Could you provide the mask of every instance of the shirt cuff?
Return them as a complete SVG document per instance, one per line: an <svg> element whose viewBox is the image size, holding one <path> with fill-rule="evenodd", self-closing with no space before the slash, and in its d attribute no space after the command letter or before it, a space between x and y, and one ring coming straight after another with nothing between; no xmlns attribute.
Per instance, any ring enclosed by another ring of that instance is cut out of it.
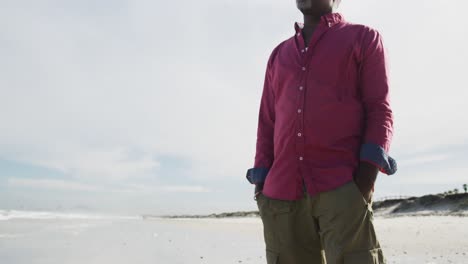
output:
<svg viewBox="0 0 468 264"><path fill-rule="evenodd" d="M360 149L360 160L368 162L378 167L380 172L390 175L394 174L397 170L397 164L395 160L386 153L384 149L380 146L376 144L370 143L364 143Z"/></svg>
<svg viewBox="0 0 468 264"><path fill-rule="evenodd" d="M247 170L246 177L248 181L252 184L256 184L259 183L264 182L269 170L269 168L261 167L255 167Z"/></svg>

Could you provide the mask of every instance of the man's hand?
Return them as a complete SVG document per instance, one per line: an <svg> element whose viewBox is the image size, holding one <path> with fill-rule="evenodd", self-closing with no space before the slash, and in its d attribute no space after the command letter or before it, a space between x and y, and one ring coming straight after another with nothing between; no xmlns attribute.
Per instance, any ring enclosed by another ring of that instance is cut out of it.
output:
<svg viewBox="0 0 468 264"><path fill-rule="evenodd" d="M371 163L363 161L360 161L359 166L356 173L353 178L361 192L366 201L368 202L370 201L374 191L374 186L377 175L379 171L379 169Z"/></svg>
<svg viewBox="0 0 468 264"><path fill-rule="evenodd" d="M259 183L255 184L254 198L255 196L255 199L258 195L263 189L264 182Z"/></svg>
<svg viewBox="0 0 468 264"><path fill-rule="evenodd" d="M255 193L260 192L264 189L263 188L264 182L259 183L255 184Z"/></svg>

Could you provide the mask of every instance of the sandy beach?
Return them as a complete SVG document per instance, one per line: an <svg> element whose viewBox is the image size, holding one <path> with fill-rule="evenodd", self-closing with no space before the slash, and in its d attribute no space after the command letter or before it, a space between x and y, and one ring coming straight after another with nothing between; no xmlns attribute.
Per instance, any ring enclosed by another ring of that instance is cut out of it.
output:
<svg viewBox="0 0 468 264"><path fill-rule="evenodd" d="M251 263L259 264L266 263L264 256L264 246L261 220L257 217L206 219L169 219L159 218L143 219L139 217L62 217L51 217L34 218L5 218L0 221L0 263L13 264L97 263L111 263L115 264L132 263L188 264ZM416 216L382 217L376 216L375 223L380 240L389 263L412 264L467 263L468 245L468 217L446 216Z"/></svg>

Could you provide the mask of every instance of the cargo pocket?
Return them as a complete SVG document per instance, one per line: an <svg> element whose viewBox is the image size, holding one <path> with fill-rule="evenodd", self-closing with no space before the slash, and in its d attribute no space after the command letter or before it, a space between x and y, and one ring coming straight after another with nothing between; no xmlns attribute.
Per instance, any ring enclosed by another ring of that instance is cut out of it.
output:
<svg viewBox="0 0 468 264"><path fill-rule="evenodd" d="M266 247L267 251L269 250L278 249L277 245L274 232L275 228L273 215L269 207L270 199L264 196L262 192L260 192L256 200L257 206L259 210L259 214L261 218L263 226L263 230L264 240Z"/></svg>
<svg viewBox="0 0 468 264"><path fill-rule="evenodd" d="M350 252L344 254L344 264L386 264L386 260L381 249L382 248L373 248L375 249Z"/></svg>
<svg viewBox="0 0 468 264"><path fill-rule="evenodd" d="M283 248L285 243L288 243L290 234L289 230L290 226L289 220L290 216L289 212L291 212L292 208L292 202L290 201L276 199L268 197L261 193L258 198L257 202L263 224L264 242L265 240L266 249L273 252L279 252Z"/></svg>
<svg viewBox="0 0 468 264"><path fill-rule="evenodd" d="M296 205L293 201L286 200L274 199L269 198L269 210L272 223L272 231L274 238L274 242L272 245L271 249L277 249L279 253L281 251L282 253L284 249L290 247L294 242L294 236L292 228L293 210Z"/></svg>
<svg viewBox="0 0 468 264"><path fill-rule="evenodd" d="M291 212L293 203L292 201L267 198L270 200L269 207L273 214L276 215L280 214L287 213Z"/></svg>

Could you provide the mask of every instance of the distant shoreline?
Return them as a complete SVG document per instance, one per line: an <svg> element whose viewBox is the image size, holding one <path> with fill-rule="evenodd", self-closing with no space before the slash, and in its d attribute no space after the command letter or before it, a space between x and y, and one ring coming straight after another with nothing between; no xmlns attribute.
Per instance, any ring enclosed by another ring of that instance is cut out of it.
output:
<svg viewBox="0 0 468 264"><path fill-rule="evenodd" d="M460 193L456 194L433 194L416 197L411 197L404 199L389 199L381 201L374 201L372 208L375 216L384 217L413 216L432 216L436 215L441 216L457 216L464 217L468 216L468 193ZM216 218L249 217L259 217L259 213L257 209L256 211L249 211L227 212L217 214L215 213L204 215L190 215L186 214L180 215L154 215L146 214L142 215L142 219L161 218Z"/></svg>

